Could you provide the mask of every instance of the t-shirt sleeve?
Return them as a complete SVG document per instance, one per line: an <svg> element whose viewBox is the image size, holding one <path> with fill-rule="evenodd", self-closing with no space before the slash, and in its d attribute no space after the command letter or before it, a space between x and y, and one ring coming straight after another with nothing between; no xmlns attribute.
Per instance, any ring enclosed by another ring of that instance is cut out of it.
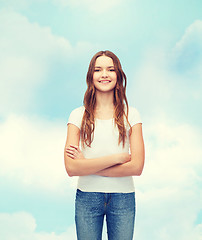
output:
<svg viewBox="0 0 202 240"><path fill-rule="evenodd" d="M131 125L131 127L138 123L142 123L141 117L139 112L136 108L132 107L130 107L129 110L129 121Z"/></svg>
<svg viewBox="0 0 202 240"><path fill-rule="evenodd" d="M75 109L70 113L70 114L67 124L69 124L69 123L73 124L79 128L80 129L81 129L81 125L84 111L84 107L80 107Z"/></svg>

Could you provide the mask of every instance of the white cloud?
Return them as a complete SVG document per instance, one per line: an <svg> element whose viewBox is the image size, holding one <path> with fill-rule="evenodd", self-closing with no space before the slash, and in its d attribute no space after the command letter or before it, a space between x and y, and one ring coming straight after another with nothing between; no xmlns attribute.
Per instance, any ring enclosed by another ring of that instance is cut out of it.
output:
<svg viewBox="0 0 202 240"><path fill-rule="evenodd" d="M131 102L137 102L140 108L146 111L150 120L157 115L163 117L167 117L168 114L172 119L179 115L184 117L185 121L192 118L193 122L201 118L201 111L198 111L202 103L201 90L202 92L202 83L201 79L202 75L202 70L201 66L202 62L202 36L202 21L198 20L189 26L183 35L173 48L165 49L165 46L155 46L146 49L144 55L141 60L134 77L132 86L129 90L129 95L131 98Z"/></svg>
<svg viewBox="0 0 202 240"><path fill-rule="evenodd" d="M167 57L164 49L158 47L154 48L148 49L145 53L139 67L136 72L133 80L132 87L128 89L129 93L129 97L131 98L131 102L137 103L141 107L140 111L141 113L141 109L146 109L148 114L151 119L156 111L160 114L164 112L162 109L166 109L167 105L172 103L173 99L173 94L175 90L175 86L176 84L173 80L172 73L167 70Z"/></svg>
<svg viewBox="0 0 202 240"><path fill-rule="evenodd" d="M9 239L9 237L5 235L10 235L17 234L15 235L22 234L26 234L26 233L34 231L36 227L36 223L34 218L29 214L24 212L19 213L12 214L4 213L0 213L0 226L1 224L0 234L3 239ZM10 225L10 230L9 228Z"/></svg>
<svg viewBox="0 0 202 240"><path fill-rule="evenodd" d="M31 187L41 189L45 189L49 191L56 191L59 193L63 193L74 184L75 179L68 177L64 166L63 153L66 136L66 126L60 122L51 122L33 117L32 119L22 116L10 115L5 121L0 124L0 140L1 144L0 161L1 166L0 171L0 176L8 178L14 182L19 183L26 187Z"/></svg>
<svg viewBox="0 0 202 240"><path fill-rule="evenodd" d="M122 0L110 0L112 1L104 0L97 0L99 1L89 0L53 0L54 3L59 6L62 6L76 8L83 8L90 11L92 13L97 14L101 14L112 11L114 8L115 7L119 7L125 2Z"/></svg>
<svg viewBox="0 0 202 240"><path fill-rule="evenodd" d="M54 55L68 55L72 48L68 40L62 37L54 35L49 27L42 27L37 23L32 23L24 16L18 13L12 11L2 10L0 13L0 29L2 34L0 38L1 44L1 61L6 55L7 57L14 56L25 56L35 61L41 65L45 66L48 59Z"/></svg>
<svg viewBox="0 0 202 240"><path fill-rule="evenodd" d="M191 24L186 30L184 34L180 40L176 43L175 50L177 51L181 51L185 49L190 44L196 44L200 47L202 48L202 22L201 20L197 20Z"/></svg>
<svg viewBox="0 0 202 240"><path fill-rule="evenodd" d="M25 212L18 212L16 213L11 214L5 213L0 213L0 235L2 239L7 240L28 240L26 239L33 240L75 240L76 238L76 229L75 224L73 225L68 226L66 231L60 234L57 234L53 232L37 232L36 229L37 225L36 221L33 216L29 213ZM103 235L102 240L107 240L107 231L106 226L104 223L103 231Z"/></svg>
<svg viewBox="0 0 202 240"><path fill-rule="evenodd" d="M112 12L116 7L120 8L124 5L128 4L129 0L124 0L126 1L120 0L110 0L112 1L104 0L96 0L98 1L90 0L40 0L28 0L30 1L22 0L7 0L1 5L7 9L12 10L26 10L30 8L33 2L38 3L45 3L50 4L52 3L57 6L62 7L69 7L75 9L83 9L89 11L90 13L97 14L102 14L108 12Z"/></svg>
<svg viewBox="0 0 202 240"><path fill-rule="evenodd" d="M175 65L181 70L181 73L183 71L188 74L188 78L189 77L191 81L200 81L200 85L201 83L202 72L201 68L202 60L202 22L201 20L197 20L189 26L182 37L176 44L173 50L172 55L172 60Z"/></svg>
<svg viewBox="0 0 202 240"><path fill-rule="evenodd" d="M38 85L43 83L46 79L50 63L57 56L68 56L68 54L72 49L70 43L62 37L54 36L49 27L41 27L36 23L30 23L26 17L12 11L2 10L0 13L0 53L1 51L0 60L0 101L1 103L0 114L5 114L9 112L19 110L17 109L25 110L33 99L34 90Z"/></svg>
<svg viewBox="0 0 202 240"><path fill-rule="evenodd" d="M0 11L0 33L1 31L0 40L0 89L0 114L5 115L13 112L17 113L22 112L28 109L30 104L34 104L37 87L45 83L50 76L50 72L56 67L58 63L67 64L72 61L72 59L78 58L82 56L92 48L91 43L79 41L73 48L67 39L63 37L54 35L49 27L43 27L36 23L32 23L24 16L18 13L4 9Z"/></svg>
<svg viewBox="0 0 202 240"><path fill-rule="evenodd" d="M69 240L76 239L76 237L75 226L68 226L67 231L60 234L57 234L53 232L47 233L49 232L37 232L36 229L36 225L37 227L36 221L31 214L30 214L26 212L20 212L18 213L11 214L5 213L0 213L0 224L1 226L0 231L0 235L2 239L7 240L28 240L26 239L33 240Z"/></svg>
<svg viewBox="0 0 202 240"><path fill-rule="evenodd" d="M202 210L201 206L202 198L202 190L200 184L202 180L201 175L202 169L202 165L201 161L202 155L201 145L202 141L201 136L197 128L187 124L180 124L160 118L153 122L148 126L144 126L146 151L146 159L145 168L141 177L135 178L137 198L137 212L136 237L140 239L170 240L173 239L181 240L196 239L201 239L200 231L202 226L196 224L197 215Z"/></svg>
<svg viewBox="0 0 202 240"><path fill-rule="evenodd" d="M27 9L28 5L29 7L30 1L22 0L3 0L1 1L1 5L2 9L3 7L7 7L6 8L11 10L12 9L18 10Z"/></svg>

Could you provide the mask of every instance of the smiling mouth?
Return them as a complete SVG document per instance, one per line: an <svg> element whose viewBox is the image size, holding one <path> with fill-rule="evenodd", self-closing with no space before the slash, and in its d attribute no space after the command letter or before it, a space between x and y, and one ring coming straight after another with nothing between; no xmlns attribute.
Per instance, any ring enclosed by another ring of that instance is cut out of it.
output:
<svg viewBox="0 0 202 240"><path fill-rule="evenodd" d="M100 80L99 83L110 83L112 81L108 80Z"/></svg>

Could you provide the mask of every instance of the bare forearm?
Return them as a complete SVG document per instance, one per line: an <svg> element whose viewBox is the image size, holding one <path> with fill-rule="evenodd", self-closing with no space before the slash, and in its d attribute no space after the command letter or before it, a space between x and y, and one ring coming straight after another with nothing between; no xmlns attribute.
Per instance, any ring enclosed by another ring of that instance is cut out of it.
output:
<svg viewBox="0 0 202 240"><path fill-rule="evenodd" d="M113 166L110 167L97 172L96 175L104 176L109 177L117 177L134 176L140 176L142 172L143 168L143 164L136 164L132 161L119 165Z"/></svg>
<svg viewBox="0 0 202 240"><path fill-rule="evenodd" d="M119 164L119 162L117 160L116 154L102 157L98 158L89 159L83 158L85 159L73 159L66 156L66 153L65 155L65 163L66 169L70 177L71 176L81 176L94 174L106 168Z"/></svg>

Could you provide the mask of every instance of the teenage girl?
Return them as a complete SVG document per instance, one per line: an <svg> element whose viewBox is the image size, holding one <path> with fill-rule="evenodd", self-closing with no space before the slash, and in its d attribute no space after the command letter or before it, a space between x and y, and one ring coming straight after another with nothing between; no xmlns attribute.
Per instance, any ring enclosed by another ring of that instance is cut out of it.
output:
<svg viewBox="0 0 202 240"><path fill-rule="evenodd" d="M94 55L90 63L86 78L87 84L87 88L84 98L84 105L73 110L69 116L67 138L65 147L64 156L66 170L69 176L79 176L75 204L75 217L77 236L77 240L102 240L103 217L106 216L108 240L133 240L135 213L135 191L132 176L137 176L141 175L144 164L144 144L142 132L142 125L139 113L136 108L128 106L126 95L126 77L123 71L119 60L116 55L109 51L100 51Z"/></svg>

